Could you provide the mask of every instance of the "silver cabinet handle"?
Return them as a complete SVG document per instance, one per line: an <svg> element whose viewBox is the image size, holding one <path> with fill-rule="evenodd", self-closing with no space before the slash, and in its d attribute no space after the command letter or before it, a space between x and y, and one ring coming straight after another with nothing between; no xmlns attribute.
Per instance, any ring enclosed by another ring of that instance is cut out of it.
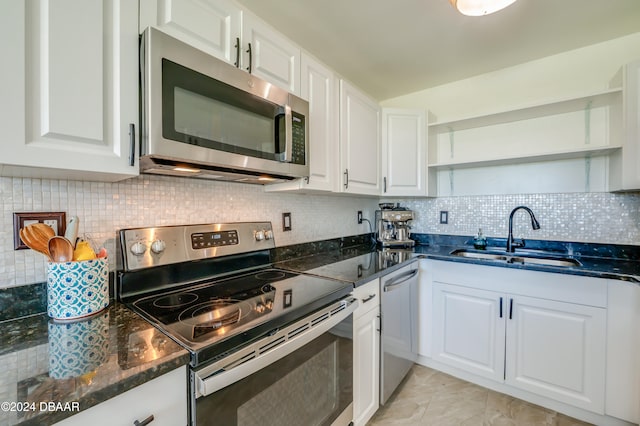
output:
<svg viewBox="0 0 640 426"><path fill-rule="evenodd" d="M398 276L394 278L385 284L384 288L384 292L391 291L412 278L418 273L418 269L416 269L409 271Z"/></svg>
<svg viewBox="0 0 640 426"><path fill-rule="evenodd" d="M153 421L154 421L154 417L155 416L151 415L142 421L141 422L137 420L135 421L134 422L134 426L145 426L149 424Z"/></svg>
<svg viewBox="0 0 640 426"><path fill-rule="evenodd" d="M385 176L383 179L383 192L386 193L387 191L387 179Z"/></svg>
<svg viewBox="0 0 640 426"><path fill-rule="evenodd" d="M349 178L348 169L345 169L344 176L345 174L345 179L344 188L347 189L348 189Z"/></svg>

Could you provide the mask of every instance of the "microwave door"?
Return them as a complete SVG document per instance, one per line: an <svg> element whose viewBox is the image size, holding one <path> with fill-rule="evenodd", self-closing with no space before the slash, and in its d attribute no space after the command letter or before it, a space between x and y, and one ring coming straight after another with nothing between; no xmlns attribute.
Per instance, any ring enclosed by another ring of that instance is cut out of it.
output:
<svg viewBox="0 0 640 426"><path fill-rule="evenodd" d="M249 93L167 60L163 58L163 127L163 137L178 142L236 154L276 161L286 161L287 139L291 140L291 129L287 130L287 121L291 123L291 111Z"/></svg>

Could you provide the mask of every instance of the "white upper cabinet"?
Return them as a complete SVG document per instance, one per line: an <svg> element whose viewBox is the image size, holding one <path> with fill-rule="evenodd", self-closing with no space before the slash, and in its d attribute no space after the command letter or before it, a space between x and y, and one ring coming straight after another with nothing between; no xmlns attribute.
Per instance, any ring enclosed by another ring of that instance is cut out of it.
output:
<svg viewBox="0 0 640 426"><path fill-rule="evenodd" d="M341 188L342 192L367 195L379 195L381 190L380 167L380 148L379 125L380 110L378 104L346 81L340 80L340 150L342 181Z"/></svg>
<svg viewBox="0 0 640 426"><path fill-rule="evenodd" d="M622 77L623 97L623 122L622 149L614 158L614 163L612 166L612 172L615 173L612 184L611 190L635 190L640 189L640 61L636 61L623 67L618 77ZM614 85L620 84L615 82Z"/></svg>
<svg viewBox="0 0 640 426"><path fill-rule="evenodd" d="M0 171L2 175L116 181L138 174L135 148L138 118L138 58L137 3L123 0L99 1L68 0L64 1L47 1L5 2L0 17L0 34L11 43L3 43L0 52L5 61L0 73L3 86L0 102L0 125L4 133Z"/></svg>
<svg viewBox="0 0 640 426"><path fill-rule="evenodd" d="M161 29L165 32L191 45L231 64L235 65L241 58L241 46L240 42L242 17L241 9L232 2L225 0L140 0L140 27L138 31L142 32L150 25Z"/></svg>
<svg viewBox="0 0 640 426"><path fill-rule="evenodd" d="M301 63L301 97L309 101L308 133L309 151L307 156L310 166L309 177L279 184L265 185L266 192L285 191L331 192L336 190L339 172L339 148L337 82L332 70L308 55L303 53Z"/></svg>
<svg viewBox="0 0 640 426"><path fill-rule="evenodd" d="M405 109L383 108L382 116L382 196L428 196L427 164L426 116L424 110L416 109Z"/></svg>
<svg viewBox="0 0 640 426"><path fill-rule="evenodd" d="M154 26L179 39L235 66L243 69L296 95L300 95L300 48L252 14L229 0L140 0L140 33L148 26Z"/></svg>
<svg viewBox="0 0 640 426"><path fill-rule="evenodd" d="M299 47L248 12L244 12L243 39L244 54L243 67L251 73L295 94L300 96L300 64L301 52Z"/></svg>

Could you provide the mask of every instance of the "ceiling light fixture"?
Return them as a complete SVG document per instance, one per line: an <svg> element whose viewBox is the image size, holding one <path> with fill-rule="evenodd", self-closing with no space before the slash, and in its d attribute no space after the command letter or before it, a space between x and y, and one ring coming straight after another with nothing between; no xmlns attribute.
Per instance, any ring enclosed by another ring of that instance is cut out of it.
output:
<svg viewBox="0 0 640 426"><path fill-rule="evenodd" d="M454 7L462 14L470 16L481 16L493 13L507 7L517 0L449 0L453 7Z"/></svg>

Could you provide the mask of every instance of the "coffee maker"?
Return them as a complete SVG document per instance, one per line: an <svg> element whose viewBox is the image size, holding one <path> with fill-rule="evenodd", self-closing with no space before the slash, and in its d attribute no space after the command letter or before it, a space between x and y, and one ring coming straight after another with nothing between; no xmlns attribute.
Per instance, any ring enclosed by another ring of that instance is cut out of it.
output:
<svg viewBox="0 0 640 426"><path fill-rule="evenodd" d="M410 234L410 229L409 222L414 219L414 212L397 204L394 207L393 203L379 203L381 210L376 211L375 216L377 231L377 241L383 247L410 247L416 243L409 238Z"/></svg>

